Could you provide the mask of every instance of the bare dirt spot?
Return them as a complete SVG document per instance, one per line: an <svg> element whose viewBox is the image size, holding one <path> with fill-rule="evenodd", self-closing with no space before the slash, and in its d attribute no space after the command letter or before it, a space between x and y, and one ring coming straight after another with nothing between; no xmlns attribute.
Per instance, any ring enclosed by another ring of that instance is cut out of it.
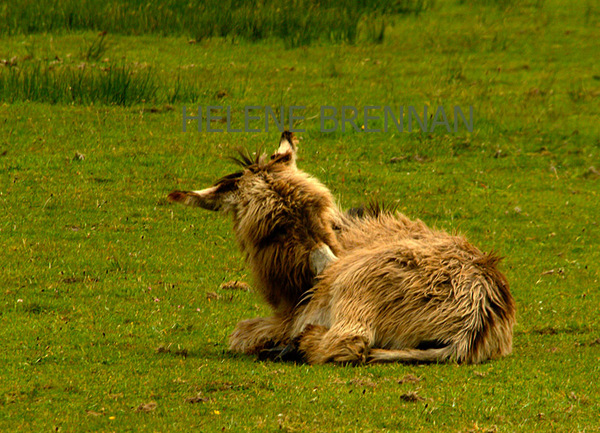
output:
<svg viewBox="0 0 600 433"><path fill-rule="evenodd" d="M191 404L204 403L210 401L210 398L208 397L203 396L201 392L196 395L197 396L186 398L186 402Z"/></svg>
<svg viewBox="0 0 600 433"><path fill-rule="evenodd" d="M424 379L420 377L415 376L411 374L406 374L404 377L399 380L398 379L398 384L411 383L415 383L419 382Z"/></svg>
<svg viewBox="0 0 600 433"><path fill-rule="evenodd" d="M151 402L145 403L140 404L136 409L136 412L146 412L146 413L154 411L157 407L157 403L152 401Z"/></svg>
<svg viewBox="0 0 600 433"><path fill-rule="evenodd" d="M220 289L229 290L238 290L245 291L249 292L251 290L249 285L247 283L235 280L232 280L221 284Z"/></svg>
<svg viewBox="0 0 600 433"><path fill-rule="evenodd" d="M423 397L419 396L417 392L415 391L410 391L401 395L400 394L400 399L407 402L418 402L426 400Z"/></svg>

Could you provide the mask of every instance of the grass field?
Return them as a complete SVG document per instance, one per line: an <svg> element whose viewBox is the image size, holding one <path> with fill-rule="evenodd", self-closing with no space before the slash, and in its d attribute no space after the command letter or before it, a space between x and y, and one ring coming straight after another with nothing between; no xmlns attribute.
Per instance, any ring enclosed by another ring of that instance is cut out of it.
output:
<svg viewBox="0 0 600 433"><path fill-rule="evenodd" d="M77 26L60 21L60 2L30 15L0 1L0 14L7 22L0 30L0 231L0 338L3 361L0 367L0 431L162 431L527 432L600 432L600 266L600 66L598 59L600 8L594 2L557 0L519 2L451 1L416 3L419 13L405 13L400 9L360 16L333 36L287 39L278 26L257 38L237 27L226 34L200 34L159 16L129 32L120 27L160 13L114 15L110 29L93 25L93 2L86 2ZM165 197L173 189L202 188L235 169L225 158L237 147L275 149L280 132L238 133L198 133L191 121L182 133L182 105L191 110L209 105L232 106L235 128L242 125L243 106L306 106L298 165L325 182L346 209L375 197L399 204L400 211L438 228L461 232L483 249L499 251L519 311L512 356L480 365L313 366L266 362L227 353L227 337L239 320L269 313L255 292L220 288L227 280L252 281L225 217L168 204ZM322 105L434 107L474 109L474 132L348 132L321 133L317 116ZM313 23L315 11L299 11L299 22ZM55 26L43 27L44 10L54 14Z"/></svg>

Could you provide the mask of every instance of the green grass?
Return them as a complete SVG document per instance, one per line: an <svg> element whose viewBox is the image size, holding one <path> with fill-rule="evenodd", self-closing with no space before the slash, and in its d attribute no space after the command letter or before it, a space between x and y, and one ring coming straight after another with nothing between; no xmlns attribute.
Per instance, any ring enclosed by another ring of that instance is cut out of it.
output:
<svg viewBox="0 0 600 433"><path fill-rule="evenodd" d="M276 37L254 42L214 37L189 45L187 35L126 35L109 32L101 50L95 30L3 35L0 45L0 77L27 76L33 92L25 95L23 83L4 84L0 106L0 240L2 275L0 282L0 338L4 362L0 367L0 431L262 431L587 432L599 430L600 292L599 248L600 150L600 84L595 37L600 16L592 4L548 0L542 3L439 2L419 16L389 16L382 43L332 44L328 42L293 49ZM232 236L230 224L221 215L169 205L164 198L173 189L202 188L235 168L224 159L238 146L275 148L279 132L238 134L181 132L182 105L230 105L239 119L245 105L307 105L298 164L328 185L345 208L355 206L374 196L399 203L400 211L440 228L464 232L477 246L505 255L504 268L519 309L512 356L481 365L374 366L350 367L265 363L227 353L227 336L239 320L269 313L255 292L223 290L219 285L232 279L253 282ZM475 125L473 133L320 133L318 119L310 119L322 105L370 105L475 106ZM98 91L109 66L120 69L136 88L147 76L153 93L119 102ZM84 63L82 98L71 98L62 80ZM57 80L52 86L39 84L49 76ZM411 391L424 399L410 402ZM410 374L422 380L402 381Z"/></svg>
<svg viewBox="0 0 600 433"><path fill-rule="evenodd" d="M7 68L4 73L0 73L0 99L8 102L23 101L47 102L51 104L62 103L71 103L86 104L97 103L115 105L129 105L156 101L158 87L150 70L135 71L126 65L110 65L103 68L88 68L85 64L81 64L77 67L62 68L57 70L39 63L35 63L24 68L12 67ZM164 100L175 103L177 96L176 90L163 96ZM180 87L180 83L175 84Z"/></svg>
<svg viewBox="0 0 600 433"><path fill-rule="evenodd" d="M364 38L377 42L383 41L386 14L418 14L428 7L429 2L425 0L363 0L359 1L339 0L296 0L289 2L266 0L251 2L240 0L193 0L189 1L171 0L155 3L138 0L50 0L13 2L4 0L0 2L0 33L7 34L85 30L105 31L130 35L148 34L173 35L184 35L199 40L216 36L254 41L270 38L282 39L288 47L307 45L321 40L337 42L343 41L353 43Z"/></svg>

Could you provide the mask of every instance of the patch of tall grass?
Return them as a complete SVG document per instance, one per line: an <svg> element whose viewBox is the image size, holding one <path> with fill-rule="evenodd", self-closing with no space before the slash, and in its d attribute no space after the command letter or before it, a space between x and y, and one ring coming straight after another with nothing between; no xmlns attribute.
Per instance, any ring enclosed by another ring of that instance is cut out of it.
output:
<svg viewBox="0 0 600 433"><path fill-rule="evenodd" d="M151 68L137 69L127 64L99 66L85 64L56 67L36 62L19 66L5 66L0 68L0 101L12 103L18 101L32 101L56 104L102 104L127 106L143 103L175 103L183 100L195 101L200 93L195 89L182 85L182 77L176 78L173 89L160 85Z"/></svg>
<svg viewBox="0 0 600 433"><path fill-rule="evenodd" d="M96 30L129 35L152 33L167 35L186 35L197 40L215 36L256 40L273 37L282 39L287 47L307 45L317 41L344 42L355 43L363 28L363 38L377 43L383 38L382 15L421 13L429 4L427 0L293 0L284 2L273 0L250 2L242 0L167 0L160 2L150 2L143 0L24 0L17 2L10 0L0 0L0 34L23 34L80 30Z"/></svg>

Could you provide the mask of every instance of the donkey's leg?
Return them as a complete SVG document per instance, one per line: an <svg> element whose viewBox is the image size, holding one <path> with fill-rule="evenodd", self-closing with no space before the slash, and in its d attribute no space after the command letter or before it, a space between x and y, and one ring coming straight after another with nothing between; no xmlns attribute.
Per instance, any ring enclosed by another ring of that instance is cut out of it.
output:
<svg viewBox="0 0 600 433"><path fill-rule="evenodd" d="M266 348L289 342L289 336L288 329L290 324L290 320L289 316L281 315L276 315L265 318L256 318L242 321L237 324L235 329L229 339L229 347L231 351L239 353L252 354L256 354Z"/></svg>
<svg viewBox="0 0 600 433"><path fill-rule="evenodd" d="M354 329L337 324L333 328L329 329L318 325L308 325L297 339L298 349L304 356L307 362L311 364L323 364L327 362L331 362L361 364L367 361L370 345L366 330Z"/></svg>

